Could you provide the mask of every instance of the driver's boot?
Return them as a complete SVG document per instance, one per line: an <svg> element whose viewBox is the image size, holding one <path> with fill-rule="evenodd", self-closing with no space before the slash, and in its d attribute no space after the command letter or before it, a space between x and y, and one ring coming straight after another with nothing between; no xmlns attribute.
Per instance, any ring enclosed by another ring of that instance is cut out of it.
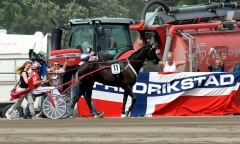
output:
<svg viewBox="0 0 240 144"><path fill-rule="evenodd" d="M103 116L104 112L100 112L92 110L91 114L95 117L93 118L103 118Z"/></svg>

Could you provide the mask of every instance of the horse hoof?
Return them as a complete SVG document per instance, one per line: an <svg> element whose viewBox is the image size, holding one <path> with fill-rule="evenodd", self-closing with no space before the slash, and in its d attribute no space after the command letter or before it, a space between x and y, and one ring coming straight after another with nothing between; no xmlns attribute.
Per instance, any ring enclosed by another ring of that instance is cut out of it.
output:
<svg viewBox="0 0 240 144"><path fill-rule="evenodd" d="M130 111L126 111L126 117L129 117L130 115Z"/></svg>
<svg viewBox="0 0 240 144"><path fill-rule="evenodd" d="M122 118L126 118L127 117L126 114L122 114L121 117Z"/></svg>

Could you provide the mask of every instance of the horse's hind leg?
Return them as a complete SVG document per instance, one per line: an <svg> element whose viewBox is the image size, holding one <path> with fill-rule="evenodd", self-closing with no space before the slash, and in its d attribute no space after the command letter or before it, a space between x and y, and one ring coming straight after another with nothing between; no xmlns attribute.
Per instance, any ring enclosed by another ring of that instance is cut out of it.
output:
<svg viewBox="0 0 240 144"><path fill-rule="evenodd" d="M129 117L129 115L133 108L135 104L136 100L136 98L131 89L129 85L128 87L127 87L124 89L127 94L132 98L132 101L130 106L127 112L126 111L126 116ZM126 105L126 102L125 103Z"/></svg>

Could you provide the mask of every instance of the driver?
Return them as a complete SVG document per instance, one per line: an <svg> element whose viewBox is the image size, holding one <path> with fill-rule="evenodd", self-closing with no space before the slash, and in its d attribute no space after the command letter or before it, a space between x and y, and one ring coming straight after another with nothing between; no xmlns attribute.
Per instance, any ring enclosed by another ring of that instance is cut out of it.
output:
<svg viewBox="0 0 240 144"><path fill-rule="evenodd" d="M42 67L40 63L36 61L32 63L31 67L32 71L30 75L30 78L31 76L33 82L34 88L37 88L31 92L33 93L31 94L38 95L43 94L48 91L51 90L52 90L51 93L53 94L60 95L59 91L56 89L54 88L56 87L42 87L42 85L48 83L51 79L50 80L46 80L46 81L40 79L38 72L41 67Z"/></svg>

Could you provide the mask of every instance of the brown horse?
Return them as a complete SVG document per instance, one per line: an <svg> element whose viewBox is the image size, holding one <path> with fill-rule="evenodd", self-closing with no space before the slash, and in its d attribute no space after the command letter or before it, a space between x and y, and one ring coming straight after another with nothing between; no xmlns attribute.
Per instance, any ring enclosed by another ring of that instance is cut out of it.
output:
<svg viewBox="0 0 240 144"><path fill-rule="evenodd" d="M71 114L73 111L73 109L76 103L82 95L86 92L86 99L88 106L91 111L92 115L96 116L96 114L92 111L91 102L92 91L94 83L94 82L98 82L106 85L113 86L121 87L124 91L124 94L122 110L122 116L120 117L128 117L130 113L133 108L136 101L136 97L134 95L132 91L132 87L136 82L138 75L138 73L143 65L143 64L146 59L151 60L154 64L158 64L160 60L160 58L156 55L155 50L155 48L152 48L152 45L147 45L142 48L131 55L128 59L124 60L117 61L95 62L89 63L85 65L80 66L78 73L78 76L84 76L79 82L79 91L73 102L70 112ZM116 74L111 74L115 72L111 69L112 64L116 64L118 65L120 69L120 73ZM127 100L128 95L132 98L132 102L127 112L125 112L125 107Z"/></svg>

